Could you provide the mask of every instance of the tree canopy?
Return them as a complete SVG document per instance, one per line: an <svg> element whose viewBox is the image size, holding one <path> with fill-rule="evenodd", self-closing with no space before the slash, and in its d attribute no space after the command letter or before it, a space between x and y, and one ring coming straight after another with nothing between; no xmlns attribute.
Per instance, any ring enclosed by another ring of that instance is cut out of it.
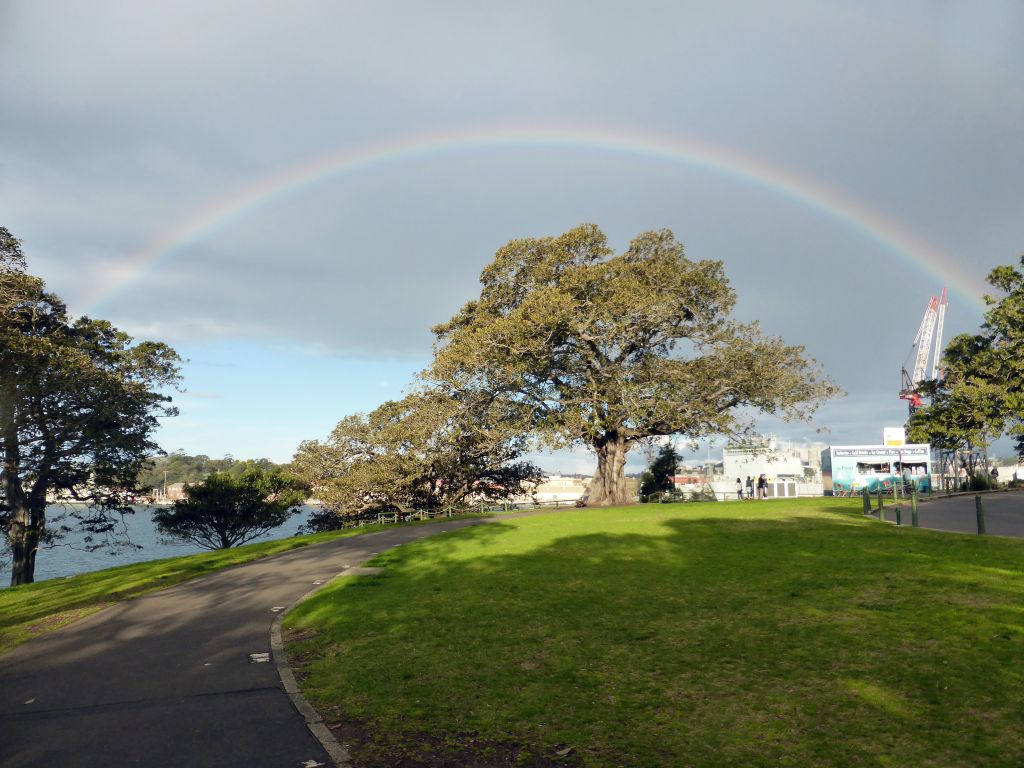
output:
<svg viewBox="0 0 1024 768"><path fill-rule="evenodd" d="M4 227L0 227L0 313L6 314L20 301L34 289L41 286L40 280L25 273L26 263L19 241Z"/></svg>
<svg viewBox="0 0 1024 768"><path fill-rule="evenodd" d="M184 486L185 499L174 503L173 508L159 509L152 516L160 532L211 550L228 548L246 543L284 524L298 509L305 499L304 489L293 479L276 470L267 470L255 465L249 465L237 476L224 473L213 473L199 483Z"/></svg>
<svg viewBox="0 0 1024 768"><path fill-rule="evenodd" d="M478 392L456 392L435 388L423 388L398 401L389 401L369 414L357 414L341 420L326 442L308 441L301 445L293 461L294 471L311 486L313 494L323 503L327 514L313 520L313 527L336 527L344 519L387 510L404 511L439 508L460 503L470 498L503 498L531 490L541 479L540 469L519 459L527 445L527 437L510 433L500 421L509 412Z"/></svg>
<svg viewBox="0 0 1024 768"><path fill-rule="evenodd" d="M973 334L961 334L950 341L942 357L943 377L939 380L925 383L922 390L931 400L930 404L916 411L907 423L910 439L931 444L944 452L972 451L1007 433L1016 439L1018 456L1024 457L1024 270L1011 266L999 266L988 275L988 282L1005 294L1001 297L985 296L988 307L980 332Z"/></svg>
<svg viewBox="0 0 1024 768"><path fill-rule="evenodd" d="M116 521L114 515L131 511L127 492L132 490L146 456L159 449L151 438L159 417L175 414L165 390L177 384L179 357L165 344L135 341L105 321L82 317L72 321L59 297L46 292L42 281L25 273L19 242L0 227L0 299L4 303L0 324L0 518L13 559L12 585L33 582L37 549L60 532L48 528L46 516L47 496L57 492L88 505L71 511L72 518L92 535L110 534Z"/></svg>
<svg viewBox="0 0 1024 768"><path fill-rule="evenodd" d="M603 505L627 502L624 478L627 451L651 436L680 435L694 439L716 434L739 435L749 426L751 413L762 412L788 418L806 418L837 389L799 347L762 334L756 323L742 324L729 317L736 300L720 261L690 260L669 230L640 233L620 255L615 255L598 227L585 224L556 237L513 240L498 251L493 262L482 272L480 297L466 304L449 322L436 326L435 362L426 377L458 390L477 390L524 418L509 429L534 432L546 447L588 446L596 453L597 465L589 503Z"/></svg>

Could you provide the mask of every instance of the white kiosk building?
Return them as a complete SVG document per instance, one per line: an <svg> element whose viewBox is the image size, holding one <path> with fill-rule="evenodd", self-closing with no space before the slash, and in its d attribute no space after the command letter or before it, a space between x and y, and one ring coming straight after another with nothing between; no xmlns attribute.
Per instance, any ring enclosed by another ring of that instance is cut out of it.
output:
<svg viewBox="0 0 1024 768"><path fill-rule="evenodd" d="M860 493L865 488L872 493L878 490L890 491L897 485L909 486L912 481L919 491L929 492L931 488L931 453L929 444L906 444L902 445L871 445L831 446L822 452L822 471L826 494L837 495L848 495Z"/></svg>

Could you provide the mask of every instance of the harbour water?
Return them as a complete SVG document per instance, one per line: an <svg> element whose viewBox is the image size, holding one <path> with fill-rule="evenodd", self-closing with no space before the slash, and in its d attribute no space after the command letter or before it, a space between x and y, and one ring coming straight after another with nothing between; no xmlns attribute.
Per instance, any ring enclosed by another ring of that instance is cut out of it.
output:
<svg viewBox="0 0 1024 768"><path fill-rule="evenodd" d="M87 551L83 533L76 531L52 546L39 551L37 557L35 581L60 578L122 565L196 553L204 550L195 544L169 540L158 531L152 519L156 506L136 506L134 514L124 516L124 527L118 526L119 533L137 547L119 547L113 554L109 550ZM283 525L258 538L254 542L282 539L295 535L299 527L306 522L314 507L305 506ZM0 589L10 585L11 569L9 557L0 556ZM48 508L48 520L54 520L66 511L60 506Z"/></svg>

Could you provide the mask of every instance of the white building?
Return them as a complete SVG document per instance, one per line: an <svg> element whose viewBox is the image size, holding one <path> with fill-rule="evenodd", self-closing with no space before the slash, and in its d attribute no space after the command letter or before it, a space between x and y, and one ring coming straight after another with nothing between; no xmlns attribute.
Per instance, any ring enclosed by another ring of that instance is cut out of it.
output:
<svg viewBox="0 0 1024 768"><path fill-rule="evenodd" d="M719 500L736 499L736 479L743 481L746 494L746 478L752 478L756 492L757 479L763 474L768 481L767 497L772 498L823 495L820 471L820 461L805 460L803 456L813 444L804 444L797 450L792 443L780 445L773 434L750 440L746 445L732 445L724 448L721 474L716 476L713 487Z"/></svg>
<svg viewBox="0 0 1024 768"><path fill-rule="evenodd" d="M532 503L535 498L537 502L549 504L556 502L574 502L584 497L591 481L587 479L554 475L550 475L545 477L544 481L538 485L534 495L517 497L512 500L516 503Z"/></svg>
<svg viewBox="0 0 1024 768"><path fill-rule="evenodd" d="M765 448L751 447L728 447L723 449L723 471L725 478L733 480L740 478L744 480L749 476L755 478L764 473L769 480L791 480L801 482L805 479L804 464L799 457L776 451L773 437Z"/></svg>

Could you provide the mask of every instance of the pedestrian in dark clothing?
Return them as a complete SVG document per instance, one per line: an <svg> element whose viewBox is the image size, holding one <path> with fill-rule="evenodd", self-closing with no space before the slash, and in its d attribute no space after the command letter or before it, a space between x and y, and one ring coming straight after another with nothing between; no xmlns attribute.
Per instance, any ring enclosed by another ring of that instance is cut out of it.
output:
<svg viewBox="0 0 1024 768"><path fill-rule="evenodd" d="M758 492L758 496L761 500L767 498L767 488L768 484L766 476L763 472L759 477L757 483Z"/></svg>
<svg viewBox="0 0 1024 768"><path fill-rule="evenodd" d="M753 480L751 476L747 476L746 481L746 491L747 499L754 499L754 485Z"/></svg>

